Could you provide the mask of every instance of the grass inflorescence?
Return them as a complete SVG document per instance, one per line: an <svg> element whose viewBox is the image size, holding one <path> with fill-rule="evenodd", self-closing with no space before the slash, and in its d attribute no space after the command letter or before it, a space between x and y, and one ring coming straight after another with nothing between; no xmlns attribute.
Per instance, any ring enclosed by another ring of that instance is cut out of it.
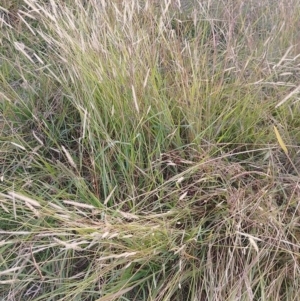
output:
<svg viewBox="0 0 300 301"><path fill-rule="evenodd" d="M80 1L5 1L0 8L0 86L0 294L1 300L96 300L100 301L119 300L141 301L226 300L297 300L300 287L299 167L300 115L298 96L300 56L299 29L300 8L297 0L231 1L136 1Z"/></svg>

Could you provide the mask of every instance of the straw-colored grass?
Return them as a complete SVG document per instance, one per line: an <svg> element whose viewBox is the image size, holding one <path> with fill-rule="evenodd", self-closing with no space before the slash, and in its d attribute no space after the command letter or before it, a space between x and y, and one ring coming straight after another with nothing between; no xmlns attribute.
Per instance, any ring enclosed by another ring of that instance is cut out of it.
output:
<svg viewBox="0 0 300 301"><path fill-rule="evenodd" d="M46 1L1 1L0 65L0 300L135 301L237 301L298 300L300 288L300 228L299 143L300 139L299 74L300 59L299 28L300 7L297 0L205 1L159 1Z"/></svg>

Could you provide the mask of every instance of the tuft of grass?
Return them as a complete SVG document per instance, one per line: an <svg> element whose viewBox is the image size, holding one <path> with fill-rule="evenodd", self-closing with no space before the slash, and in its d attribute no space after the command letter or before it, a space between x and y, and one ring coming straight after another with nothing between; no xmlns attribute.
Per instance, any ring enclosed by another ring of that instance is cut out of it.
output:
<svg viewBox="0 0 300 301"><path fill-rule="evenodd" d="M6 2L1 6L0 95L0 292L1 300L98 300L175 301L192 300L297 300L300 284L299 177L299 103L297 98L299 78L299 9L296 0L264 0L263 4L253 1L97 1L43 1Z"/></svg>

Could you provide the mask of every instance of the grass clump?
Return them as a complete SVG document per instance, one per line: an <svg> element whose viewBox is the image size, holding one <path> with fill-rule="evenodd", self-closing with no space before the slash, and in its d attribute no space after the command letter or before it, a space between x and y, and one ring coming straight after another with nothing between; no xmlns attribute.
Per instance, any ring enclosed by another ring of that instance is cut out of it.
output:
<svg viewBox="0 0 300 301"><path fill-rule="evenodd" d="M10 2L1 7L0 100L1 165L0 224L0 292L1 300L210 300L296 300L299 292L299 150L299 104L297 100L299 53L297 20L300 14L296 0L267 1L262 5L255 1L213 1L188 3L137 1L27 1Z"/></svg>

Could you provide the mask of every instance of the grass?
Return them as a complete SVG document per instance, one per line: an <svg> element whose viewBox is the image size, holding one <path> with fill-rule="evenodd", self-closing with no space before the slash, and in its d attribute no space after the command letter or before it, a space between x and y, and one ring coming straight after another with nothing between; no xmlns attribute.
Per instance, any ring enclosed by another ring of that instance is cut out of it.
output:
<svg viewBox="0 0 300 301"><path fill-rule="evenodd" d="M118 1L41 1L26 0L22 1L4 1L1 8L0 59L0 213L0 298L5 301L26 300L152 301L215 300L298 300L300 286L299 161L300 108L298 99L299 83L299 24L300 10L296 0L264 1L264 6L256 1L196 1L193 7L177 8L176 2Z"/></svg>

